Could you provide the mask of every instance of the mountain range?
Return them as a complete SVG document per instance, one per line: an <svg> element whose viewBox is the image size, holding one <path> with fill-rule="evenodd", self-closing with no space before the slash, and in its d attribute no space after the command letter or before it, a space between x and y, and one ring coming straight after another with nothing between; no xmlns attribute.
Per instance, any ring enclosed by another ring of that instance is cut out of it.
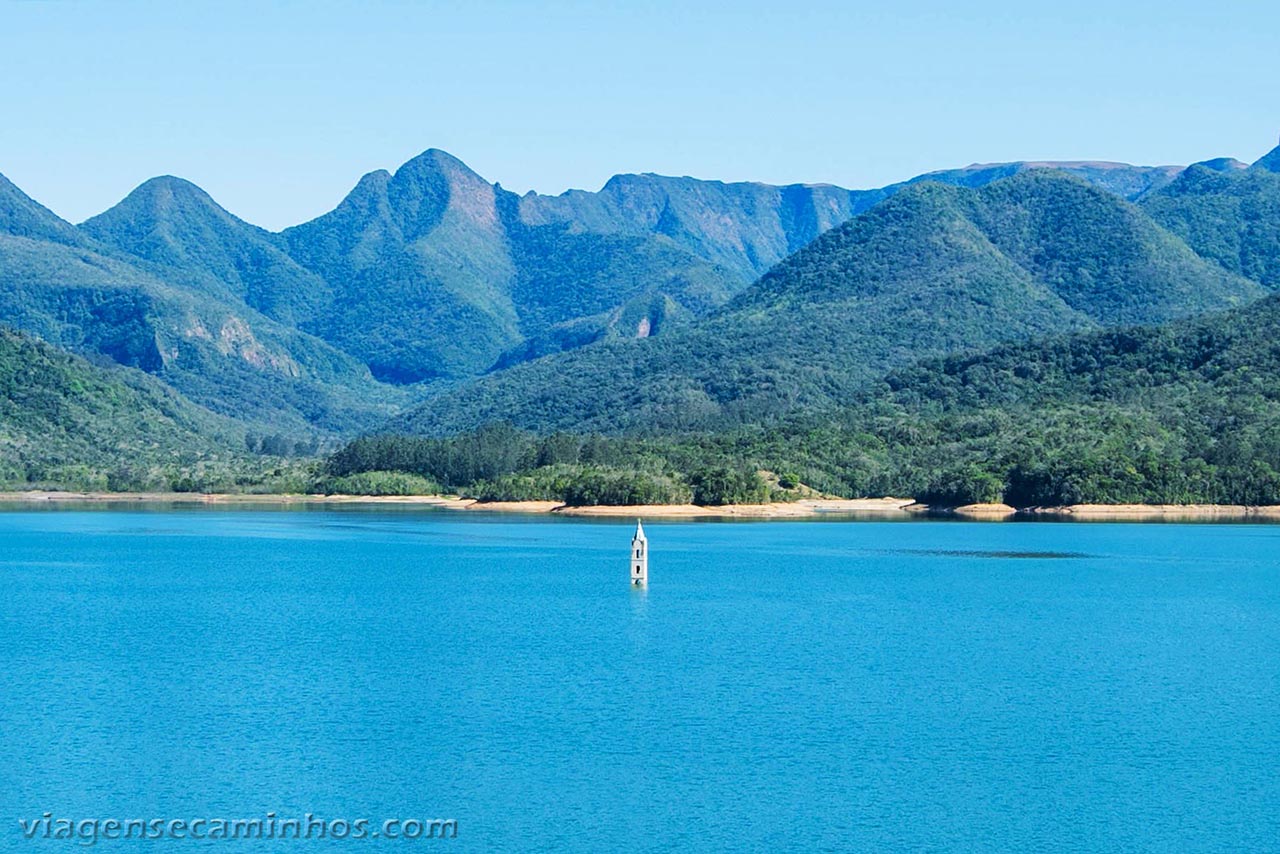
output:
<svg viewBox="0 0 1280 854"><path fill-rule="evenodd" d="M438 436L502 419L531 430L659 431L703 429L807 409L838 407L865 381L920 358L1064 331L1163 321L1244 304L1267 293L1265 287L1201 256L1135 204L1058 170L1029 170L976 189L923 182L908 187L796 252L707 318L655 340L606 342L511 368L440 393L393 422L390 429Z"/></svg>
<svg viewBox="0 0 1280 854"><path fill-rule="evenodd" d="M646 174L614 176L600 191L517 195L485 180L449 154L430 149L397 169L366 174L332 212L275 234L229 214L201 189L175 176L150 179L111 209L77 226L60 219L0 175L0 321L108 369L113 365L149 374L198 406L252 429L331 437L384 428L439 434L504 419L539 431L566 428L612 431L702 429L841 405L869 380L919 358L1057 333L1168 320L1248 303L1280 285L1280 154L1273 152L1251 166L1223 157L1183 169L1093 162L986 164L933 173L875 190L720 182Z"/></svg>
<svg viewBox="0 0 1280 854"><path fill-rule="evenodd" d="M93 235L101 229L72 227L0 177L0 316L6 324L93 359L106 360L153 374L201 405L225 415L299 431L344 431L376 423L406 398L398 390L378 387L363 363L302 330L263 314L244 300L232 282L208 271L216 247L210 243L199 255L200 263L175 263L174 251L163 230L148 231L152 244L139 250L152 253L160 261L126 251ZM125 213L165 194L162 185L131 195Z"/></svg>

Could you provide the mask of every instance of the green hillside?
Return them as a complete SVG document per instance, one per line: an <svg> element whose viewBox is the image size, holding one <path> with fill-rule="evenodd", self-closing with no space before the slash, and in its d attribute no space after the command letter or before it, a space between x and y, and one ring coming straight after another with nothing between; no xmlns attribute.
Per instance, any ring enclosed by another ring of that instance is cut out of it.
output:
<svg viewBox="0 0 1280 854"><path fill-rule="evenodd" d="M519 339L519 322L509 296L515 271L496 210L494 188L444 152L429 151L402 166L393 176L384 170L366 175L333 212L283 232L291 256L334 286L334 302L320 335L365 362L377 377L396 382L414 382L433 377L472 374L492 364L500 353Z"/></svg>
<svg viewBox="0 0 1280 854"><path fill-rule="evenodd" d="M1277 281L1276 155L1249 166L1224 158L1177 170L1079 162L1052 172L1024 163L973 166L862 193L827 186L730 184L653 176L618 176L600 192L516 197L442 152L430 151L395 172L372 173L330 214L276 236L231 216L196 186L172 177L150 180L114 208L76 229L0 178L0 318L57 346L5 331L0 346L5 392L0 480L20 484L137 488L232 487L307 474L268 473L239 449L286 449L317 434L367 430L417 395L433 396L390 422L388 431L451 439L362 439L333 459L330 475L397 491L435 482L490 497L557 497L581 501L749 500L800 495L800 483L835 495L910 494L941 503L1000 499L1021 505L1089 501L1280 501L1280 427L1273 347L1280 305L1260 298Z"/></svg>
<svg viewBox="0 0 1280 854"><path fill-rule="evenodd" d="M505 351L494 364L501 367L608 338L637 338L662 333L677 323L705 315L726 302L735 289L727 272L698 258L665 237L577 233L565 226L526 226L514 222L508 227L518 272L512 288L511 300L518 309L522 341Z"/></svg>
<svg viewBox="0 0 1280 854"><path fill-rule="evenodd" d="M1168 229L1181 237L1200 254L1216 261L1227 269L1254 280L1273 290L1280 289L1280 147L1249 169L1226 167L1216 163L1197 164L1190 167L1168 186L1144 198L1141 204L1149 214Z"/></svg>
<svg viewBox="0 0 1280 854"><path fill-rule="evenodd" d="M166 473L228 461L244 450L244 426L194 405L165 385L137 370L120 367L100 367L22 334L0 327L0 485L11 488L31 484L48 484L103 488L170 488Z"/></svg>
<svg viewBox="0 0 1280 854"><path fill-rule="evenodd" d="M355 430L390 412L400 395L378 387L360 363L312 337L273 322L239 302L214 298L158 277L128 263L87 250L0 234L0 315L7 323L78 352L95 352L160 376L197 402L225 414L284 429Z"/></svg>
<svg viewBox="0 0 1280 854"><path fill-rule="evenodd" d="M46 241L71 246L82 247L90 245L91 241L75 227L29 197L0 173L0 233L33 240Z"/></svg>
<svg viewBox="0 0 1280 854"><path fill-rule="evenodd" d="M1083 181L1045 177L1030 163L987 164L940 172L876 190L851 191L827 185L772 186L647 175L618 175L597 192L518 196L486 181L446 153L430 149L392 173L372 172L330 213L277 236L237 219L191 183L167 176L146 182L115 207L76 229L0 178L0 319L73 351L104 356L155 374L200 404L275 431L341 433L367 429L426 393L442 394L400 423L425 432L450 431L506 417L536 429L697 429L840 405L868 379L919 357L1059 331L1128 322L1154 322L1253 298L1258 289L1205 263L1119 198L1143 196L1145 208L1226 268L1271 284L1272 235L1266 159L1244 174L1226 161L1207 164L1169 185L1175 168L1084 162L1060 164ZM1182 187L1205 169L1228 184L1227 201Z"/></svg>
<svg viewBox="0 0 1280 854"><path fill-rule="evenodd" d="M1094 186L1131 201L1171 183L1182 170L1182 166L1136 166L1123 163L1100 161L1020 161L1007 163L975 164L958 169L950 169L927 173L885 189L892 191L910 184L928 181L976 189L998 180L1033 170L1049 169L1068 173Z"/></svg>
<svg viewBox="0 0 1280 854"><path fill-rule="evenodd" d="M898 483L947 503L995 497L1017 506L1101 502L1280 504L1280 361L1274 343L1280 333L1280 299L1271 297L1243 309L1161 326L1094 333L1038 344L1012 345L984 354L923 363L892 375L865 394L857 417L864 424L880 422L882 435L899 437L895 445L885 447Z"/></svg>
<svg viewBox="0 0 1280 854"><path fill-rule="evenodd" d="M976 190L924 183L913 186L814 241L707 319L652 340L604 343L510 368L439 394L392 424L390 429L438 436L502 419L531 430L633 431L706 429L811 409L830 409L850 399L862 384L888 370L927 356L1064 331L1137 322L1155 322L1249 302L1264 289L1201 258L1130 203L1060 172L1029 171Z"/></svg>
<svg viewBox="0 0 1280 854"><path fill-rule="evenodd" d="M1212 264L1207 264L1175 236L1164 230L1135 206L1121 203L1104 191L1078 180L1063 180L1061 173L1035 171L992 184L963 198L967 214L1005 255L1052 289L1064 302L1102 325L1157 322L1239 304L1262 295L1256 285L1225 274Z"/></svg>
<svg viewBox="0 0 1280 854"><path fill-rule="evenodd" d="M1277 146L1264 155L1257 161L1253 165L1253 169L1260 171L1267 171L1273 173L1280 173L1280 146Z"/></svg>
<svg viewBox="0 0 1280 854"><path fill-rule="evenodd" d="M1036 168L1058 168L1128 200L1171 181L1181 167L1144 167L1125 164L1081 161L1060 163L1020 162L978 165L929 173L888 187L866 190L849 190L826 184L769 185L755 182L730 183L649 174L614 175L599 192L572 190L558 196L528 194L520 199L520 214L529 223L563 223L578 230L610 234L661 234L698 256L731 271L744 286L823 233L865 211L907 186L924 181L974 188Z"/></svg>
<svg viewBox="0 0 1280 854"><path fill-rule="evenodd" d="M543 436L499 426L440 439L387 435L357 440L330 459L330 471L347 477L364 471L403 470L491 500L547 498L588 503L629 503L656 490L704 503L794 499L807 487L840 496L908 496L942 507L993 501L1025 507L1088 503L1170 503L1280 504L1280 318L1280 297L1269 297L1242 309L1156 326L1081 333L915 363L866 386L843 408L713 432L610 438L559 433ZM773 486L760 479L757 471L775 472Z"/></svg>
<svg viewBox="0 0 1280 854"><path fill-rule="evenodd" d="M377 377L400 383L473 375L529 352L552 352L612 334L634 335L649 306L673 302L678 316L694 316L724 302L736 283L733 275L659 235L590 233L568 223L531 223L522 218L518 197L486 182L448 153L431 150L403 165L394 175L384 171L368 174L335 211L283 233L292 257L333 285L333 303L326 321L313 327L318 334L366 362Z"/></svg>

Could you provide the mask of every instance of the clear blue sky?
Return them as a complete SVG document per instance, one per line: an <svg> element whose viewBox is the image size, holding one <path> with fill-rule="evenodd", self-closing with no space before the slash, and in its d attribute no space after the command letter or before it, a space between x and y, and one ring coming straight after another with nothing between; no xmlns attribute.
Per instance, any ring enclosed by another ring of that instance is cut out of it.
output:
<svg viewBox="0 0 1280 854"><path fill-rule="evenodd" d="M170 173L194 180L238 216L274 229L330 210L364 172L395 166L428 147L446 148L486 177L516 191L596 188L616 172L645 171L729 180L830 182L852 187L878 186L930 169L1012 159L1107 159L1143 163L1183 163L1225 154L1253 160L1276 144L1280 121L1280 3L1272 2L922 2L657 2L245 3L0 0L0 171L58 213L76 222L108 207L147 177Z"/></svg>

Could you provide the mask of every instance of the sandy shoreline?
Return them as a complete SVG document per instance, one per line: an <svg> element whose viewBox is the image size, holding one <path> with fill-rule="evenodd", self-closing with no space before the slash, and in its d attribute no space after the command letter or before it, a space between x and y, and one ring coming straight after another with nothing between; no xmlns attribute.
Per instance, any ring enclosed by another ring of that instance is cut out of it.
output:
<svg viewBox="0 0 1280 854"><path fill-rule="evenodd" d="M691 505L588 506L576 507L563 506L553 511L563 515L608 517L681 517L800 518L832 513L884 514L899 515L904 507L912 503L910 499L885 498L881 499L809 499L793 502L752 505L703 506ZM486 509L484 504L476 509Z"/></svg>
<svg viewBox="0 0 1280 854"><path fill-rule="evenodd" d="M706 506L686 505L598 506L571 507L555 501L483 502L455 496L392 496L168 493L133 493L30 491L0 493L0 503L115 503L140 504L292 506L321 505L387 505L416 506L465 511L543 514L588 517L797 519L843 514L901 519L910 515L956 516L976 520L998 520L1014 518L1133 521L1144 520L1207 520L1230 521L1253 519L1280 519L1280 506L1208 505L1080 505L1018 509L1002 504L981 504L958 507L927 507L910 499L888 498L864 499L806 499L794 502L753 505Z"/></svg>
<svg viewBox="0 0 1280 854"><path fill-rule="evenodd" d="M295 506L306 505L412 505L444 509L510 513L555 514L571 516L664 518L796 518L843 513L897 515L913 502L909 499L808 499L791 503L705 507L692 505L595 506L571 507L555 501L484 502L453 496L396 496L146 493L29 491L0 493L0 502L23 503L117 503L140 504Z"/></svg>
<svg viewBox="0 0 1280 854"><path fill-rule="evenodd" d="M1256 518L1261 519L1280 519L1280 506L1212 505L1145 505L1135 504L1113 505L1082 504L1062 507L1032 508L1020 511L1020 515L1082 519L1140 520L1145 519L1206 519L1233 520Z"/></svg>
<svg viewBox="0 0 1280 854"><path fill-rule="evenodd" d="M0 492L0 502L25 502L137 503L160 503L205 505L218 504L292 505L305 504L409 504L448 507L468 506L474 500L445 496L368 496L281 494L229 494L152 492L138 493L37 491L21 492Z"/></svg>

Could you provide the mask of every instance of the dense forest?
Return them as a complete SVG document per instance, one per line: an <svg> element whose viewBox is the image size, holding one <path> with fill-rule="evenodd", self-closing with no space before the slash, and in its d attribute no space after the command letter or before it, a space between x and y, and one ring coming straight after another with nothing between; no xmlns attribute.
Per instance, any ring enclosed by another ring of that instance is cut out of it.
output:
<svg viewBox="0 0 1280 854"><path fill-rule="evenodd" d="M230 490L248 484L269 484L275 477L271 466L246 456L244 425L202 409L143 372L114 365L96 365L24 335L0 327L0 485L126 491L221 488Z"/></svg>
<svg viewBox="0 0 1280 854"><path fill-rule="evenodd" d="M335 477L373 471L408 471L451 489L490 500L548 498L578 503L636 503L659 496L711 504L797 497L802 486L835 496L913 496L922 502L949 505L999 501L1020 507L1082 503L1280 503L1280 311L1280 297L1271 297L1244 309L1172 324L1066 336L1040 343L1008 345L985 353L924 361L868 387L854 404L823 416L803 416L724 431L661 436L537 435L502 424L444 439L387 435L356 440L329 459L328 472Z"/></svg>

